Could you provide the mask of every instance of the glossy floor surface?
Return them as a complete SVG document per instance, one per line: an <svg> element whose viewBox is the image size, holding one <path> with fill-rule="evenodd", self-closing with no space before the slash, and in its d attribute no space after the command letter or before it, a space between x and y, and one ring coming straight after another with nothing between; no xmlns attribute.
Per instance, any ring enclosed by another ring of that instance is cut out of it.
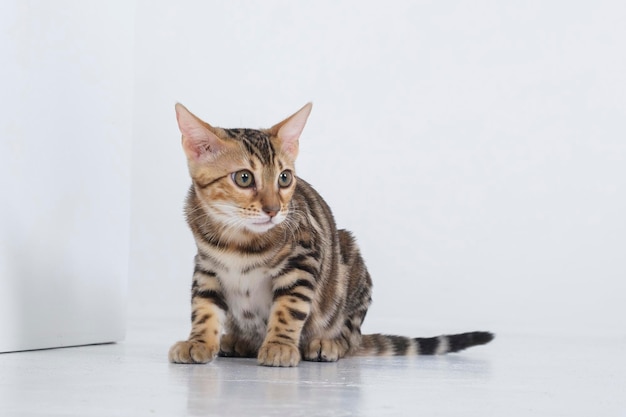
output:
<svg viewBox="0 0 626 417"><path fill-rule="evenodd" d="M449 416L626 416L626 339L622 336L601 338L508 335L500 334L492 344L449 356L409 358L352 358L333 363L302 363L298 368L284 369L258 367L253 359L219 359L208 365L171 365L166 362L166 352L171 342L181 335L181 330L166 321L136 321L131 323L126 341L116 344L5 354L0 355L0 416L229 416Z"/></svg>

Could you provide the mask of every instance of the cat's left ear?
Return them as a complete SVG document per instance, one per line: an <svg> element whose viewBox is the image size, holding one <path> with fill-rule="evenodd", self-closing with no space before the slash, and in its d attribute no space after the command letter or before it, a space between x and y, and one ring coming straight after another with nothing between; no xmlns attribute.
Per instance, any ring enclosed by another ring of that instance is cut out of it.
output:
<svg viewBox="0 0 626 417"><path fill-rule="evenodd" d="M274 136L279 139L282 151L294 159L297 157L299 145L299 138L305 126L307 120L312 108L312 103L309 102L303 107L291 116L279 123L275 125L270 129L270 133Z"/></svg>

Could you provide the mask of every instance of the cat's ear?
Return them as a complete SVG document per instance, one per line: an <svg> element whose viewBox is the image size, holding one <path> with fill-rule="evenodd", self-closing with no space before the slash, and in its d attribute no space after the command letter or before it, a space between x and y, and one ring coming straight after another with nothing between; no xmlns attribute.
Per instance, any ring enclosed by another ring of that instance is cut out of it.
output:
<svg viewBox="0 0 626 417"><path fill-rule="evenodd" d="M186 107L177 102L175 106L177 120L180 131L182 135L182 145L188 159L195 161L208 157L217 155L227 145L212 131L212 127L191 113Z"/></svg>
<svg viewBox="0 0 626 417"><path fill-rule="evenodd" d="M270 133L274 136L279 139L281 146L283 152L295 159L298 153L299 142L299 138L305 126L308 117L312 108L312 103L309 102L303 107L291 116L279 123L275 125L270 129Z"/></svg>

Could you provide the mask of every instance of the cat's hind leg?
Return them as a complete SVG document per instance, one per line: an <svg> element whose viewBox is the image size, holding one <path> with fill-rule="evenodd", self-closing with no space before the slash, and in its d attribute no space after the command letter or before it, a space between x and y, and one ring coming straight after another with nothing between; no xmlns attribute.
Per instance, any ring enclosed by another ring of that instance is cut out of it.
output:
<svg viewBox="0 0 626 417"><path fill-rule="evenodd" d="M257 349L252 346L248 341L242 339L231 333L227 333L222 336L219 354L220 357L236 357L253 358L257 356Z"/></svg>
<svg viewBox="0 0 626 417"><path fill-rule="evenodd" d="M332 333L326 337L315 338L305 343L301 350L304 359L309 361L328 362L333 362L353 353L360 346L362 337L360 327L366 313L366 309L360 309L344 322L338 335L333 338Z"/></svg>
<svg viewBox="0 0 626 417"><path fill-rule="evenodd" d="M304 347L303 354L304 359L308 361L327 362L334 362L345 356L349 349L347 342L341 335L339 338L333 339L313 339L308 345Z"/></svg>

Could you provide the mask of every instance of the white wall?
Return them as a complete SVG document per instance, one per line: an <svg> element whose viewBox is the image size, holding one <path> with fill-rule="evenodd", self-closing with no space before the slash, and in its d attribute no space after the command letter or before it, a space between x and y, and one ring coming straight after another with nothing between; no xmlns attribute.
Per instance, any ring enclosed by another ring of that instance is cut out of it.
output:
<svg viewBox="0 0 626 417"><path fill-rule="evenodd" d="M182 338L187 330L189 288L194 244L182 217L183 200L189 183L172 106L178 100L212 124L227 127L268 127L312 100L315 106L302 140L297 171L320 191L333 208L339 225L355 231L375 281L374 304L369 314L367 331L434 332L486 328L502 332L623 332L626 254L626 129L624 122L626 103L626 6L621 2L493 2L361 1L170 2L141 0L137 8L131 264L132 314L180 317Z"/></svg>
<svg viewBox="0 0 626 417"><path fill-rule="evenodd" d="M124 335L125 301L128 266L130 215L130 167L132 124L134 3L126 1L102 2L65 1L3 1L0 14L0 211L0 351L53 347L121 340Z"/></svg>

